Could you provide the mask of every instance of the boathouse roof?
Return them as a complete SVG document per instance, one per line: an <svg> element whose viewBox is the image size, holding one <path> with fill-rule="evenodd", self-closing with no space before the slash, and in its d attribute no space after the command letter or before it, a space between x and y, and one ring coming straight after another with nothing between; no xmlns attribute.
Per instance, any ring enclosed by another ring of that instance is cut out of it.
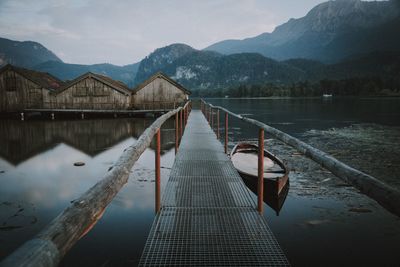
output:
<svg viewBox="0 0 400 267"><path fill-rule="evenodd" d="M180 84L163 73L162 72L158 72L152 76L137 86L133 89L133 94L135 94L146 86L152 82L156 79L159 78L163 79L172 84L176 87L181 90L186 94L190 95L192 93Z"/></svg>
<svg viewBox="0 0 400 267"><path fill-rule="evenodd" d="M130 95L132 92L127 85L120 81L114 80L109 77L103 75L97 74L90 72L88 72L78 77L73 80L68 82L63 86L56 92L58 94L66 90L77 83L83 80L88 78L92 78L101 82L109 86L119 92L123 94L125 94Z"/></svg>
<svg viewBox="0 0 400 267"><path fill-rule="evenodd" d="M42 87L43 88L50 90L56 90L60 88L64 85L64 82L52 75L48 73L42 72L37 71L23 68L14 66L10 64L8 64L1 69L0 70L0 74L6 71L10 70L14 71L32 82Z"/></svg>

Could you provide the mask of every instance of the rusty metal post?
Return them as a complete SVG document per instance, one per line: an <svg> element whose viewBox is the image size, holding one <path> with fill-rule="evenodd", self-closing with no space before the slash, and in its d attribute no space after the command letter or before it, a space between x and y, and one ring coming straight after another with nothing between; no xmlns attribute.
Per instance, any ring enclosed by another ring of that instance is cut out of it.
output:
<svg viewBox="0 0 400 267"><path fill-rule="evenodd" d="M185 126L187 124L188 118L188 104L185 109Z"/></svg>
<svg viewBox="0 0 400 267"><path fill-rule="evenodd" d="M185 108L182 109L183 117L183 133L186 126L185 115Z"/></svg>
<svg viewBox="0 0 400 267"><path fill-rule="evenodd" d="M219 127L220 122L220 118L219 109L217 109L217 138L219 141L220 137L220 125Z"/></svg>
<svg viewBox="0 0 400 267"><path fill-rule="evenodd" d="M229 153L228 152L228 113L225 113L225 140L224 144L225 150L225 154Z"/></svg>
<svg viewBox="0 0 400 267"><path fill-rule="evenodd" d="M179 139L179 122L178 111L175 115L175 153L176 155L178 151Z"/></svg>
<svg viewBox="0 0 400 267"><path fill-rule="evenodd" d="M258 185L257 189L258 197L258 210L261 214L263 211L263 207L264 187L264 129L260 128L259 130L258 151Z"/></svg>
<svg viewBox="0 0 400 267"><path fill-rule="evenodd" d="M214 112L212 107L211 109L211 113L210 111L211 115L211 121L210 125L212 130L214 131Z"/></svg>
<svg viewBox="0 0 400 267"><path fill-rule="evenodd" d="M159 128L156 134L156 142L155 161L155 210L157 214L160 210L160 196L161 192L160 169L160 161L161 145L160 130Z"/></svg>
<svg viewBox="0 0 400 267"><path fill-rule="evenodd" d="M182 110L180 110L180 120L179 118L180 122L180 140L182 138L183 132L183 120L182 116L183 118Z"/></svg>

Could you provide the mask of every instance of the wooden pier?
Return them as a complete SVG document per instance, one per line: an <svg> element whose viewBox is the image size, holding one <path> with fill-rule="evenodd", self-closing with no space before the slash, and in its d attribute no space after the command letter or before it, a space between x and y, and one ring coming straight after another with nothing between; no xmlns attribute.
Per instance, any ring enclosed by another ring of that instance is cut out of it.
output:
<svg viewBox="0 0 400 267"><path fill-rule="evenodd" d="M199 110L193 110L190 114L187 123L163 198L144 249L139 266L285 266L289 265L286 257L268 226L265 218L257 211L256 206L241 178L224 151L225 149L219 141L203 115Z"/></svg>

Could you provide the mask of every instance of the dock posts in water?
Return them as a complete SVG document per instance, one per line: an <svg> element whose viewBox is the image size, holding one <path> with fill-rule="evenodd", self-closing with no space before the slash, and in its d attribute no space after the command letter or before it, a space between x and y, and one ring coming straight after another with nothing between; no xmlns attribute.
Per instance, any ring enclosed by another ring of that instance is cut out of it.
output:
<svg viewBox="0 0 400 267"><path fill-rule="evenodd" d="M224 148L225 154L228 154L228 113L225 113L225 137Z"/></svg>
<svg viewBox="0 0 400 267"><path fill-rule="evenodd" d="M157 214L160 210L161 205L160 198L161 191L160 172L160 168L161 168L160 164L161 142L160 133L160 129L157 130L155 137L156 141L155 158L155 213Z"/></svg>
<svg viewBox="0 0 400 267"><path fill-rule="evenodd" d="M81 119L84 119L84 113L81 113Z"/></svg>
<svg viewBox="0 0 400 267"><path fill-rule="evenodd" d="M264 189L264 129L260 128L259 130L258 147L258 185L257 189L258 201L258 211L263 214L263 209Z"/></svg>
<svg viewBox="0 0 400 267"><path fill-rule="evenodd" d="M21 121L24 121L24 113L22 113L24 112L20 113Z"/></svg>
<svg viewBox="0 0 400 267"><path fill-rule="evenodd" d="M55 118L55 114L53 113L55 112L51 113L51 120L54 120Z"/></svg>

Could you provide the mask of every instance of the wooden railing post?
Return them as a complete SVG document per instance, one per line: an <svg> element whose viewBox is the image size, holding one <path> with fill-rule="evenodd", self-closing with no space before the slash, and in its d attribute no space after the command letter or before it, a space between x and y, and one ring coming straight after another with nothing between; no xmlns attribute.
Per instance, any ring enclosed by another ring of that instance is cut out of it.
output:
<svg viewBox="0 0 400 267"><path fill-rule="evenodd" d="M217 109L217 138L219 141L220 137L220 121L219 114L220 116L219 112L219 109Z"/></svg>
<svg viewBox="0 0 400 267"><path fill-rule="evenodd" d="M161 187L160 176L160 161L161 145L160 130L159 128L156 134L156 142L155 161L155 210L157 214L160 210L160 196L161 192L160 185Z"/></svg>
<svg viewBox="0 0 400 267"><path fill-rule="evenodd" d="M225 113L225 140L224 144L225 150L225 154L229 153L228 152L228 113Z"/></svg>
<svg viewBox="0 0 400 267"><path fill-rule="evenodd" d="M260 128L259 130L258 145L258 185L257 189L258 197L258 210L261 214L263 211L263 207L264 187L264 129Z"/></svg>
<svg viewBox="0 0 400 267"><path fill-rule="evenodd" d="M179 141L179 117L177 112L175 115L175 153L176 155L178 151Z"/></svg>

